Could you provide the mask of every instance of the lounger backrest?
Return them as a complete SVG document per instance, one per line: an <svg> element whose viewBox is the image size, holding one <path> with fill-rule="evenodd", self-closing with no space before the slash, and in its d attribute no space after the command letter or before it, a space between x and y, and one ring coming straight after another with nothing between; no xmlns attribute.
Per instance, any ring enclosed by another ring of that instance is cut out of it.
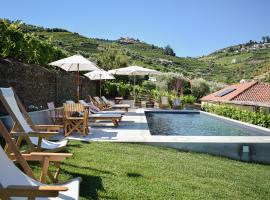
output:
<svg viewBox="0 0 270 200"><path fill-rule="evenodd" d="M101 110L91 102L89 104L89 108L95 111L95 112L99 112Z"/></svg>
<svg viewBox="0 0 270 200"><path fill-rule="evenodd" d="M98 113L100 111L98 111L94 109L93 108L90 104L90 106L88 108L91 113L94 114Z"/></svg>
<svg viewBox="0 0 270 200"><path fill-rule="evenodd" d="M84 101L86 100L79 100L79 103L83 104L84 106L88 107L90 105L86 102Z"/></svg>
<svg viewBox="0 0 270 200"><path fill-rule="evenodd" d="M104 102L108 105L112 105L111 104L105 96L103 96L101 97Z"/></svg>
<svg viewBox="0 0 270 200"><path fill-rule="evenodd" d="M0 182L2 187L6 187L10 185L30 185L28 186L38 185L38 182L30 178L26 175L18 168L14 165L14 164L8 157L5 153L1 146L0 147Z"/></svg>
<svg viewBox="0 0 270 200"><path fill-rule="evenodd" d="M96 101L97 102L100 104L102 104L102 103L99 97L95 96L94 98Z"/></svg>
<svg viewBox="0 0 270 200"><path fill-rule="evenodd" d="M24 132L29 133L29 132L33 132L33 129L30 127L22 113L17 103L14 92L13 92L12 88L0 88L1 92L1 98L6 109L12 117L13 121L17 121L20 125Z"/></svg>

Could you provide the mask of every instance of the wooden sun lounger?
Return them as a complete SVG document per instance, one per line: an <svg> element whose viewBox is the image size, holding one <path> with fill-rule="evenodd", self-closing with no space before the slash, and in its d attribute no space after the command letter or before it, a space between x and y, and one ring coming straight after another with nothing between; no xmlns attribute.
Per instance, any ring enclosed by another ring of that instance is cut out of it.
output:
<svg viewBox="0 0 270 200"><path fill-rule="evenodd" d="M121 121L122 117L122 115L118 114L91 114L90 117L95 123L97 120L106 121L112 121L112 123L115 124L113 125L117 127L119 125L119 121Z"/></svg>
<svg viewBox="0 0 270 200"><path fill-rule="evenodd" d="M108 100L107 99L105 96L102 96L101 98L104 103L105 104L110 106L111 108L116 109L124 109L126 113L127 111L128 113L128 109L130 108L130 105L128 104L113 104Z"/></svg>

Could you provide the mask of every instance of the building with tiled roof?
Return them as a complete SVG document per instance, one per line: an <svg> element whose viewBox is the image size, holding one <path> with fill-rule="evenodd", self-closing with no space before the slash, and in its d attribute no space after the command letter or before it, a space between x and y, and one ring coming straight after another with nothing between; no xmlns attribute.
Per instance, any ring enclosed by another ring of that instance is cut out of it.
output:
<svg viewBox="0 0 270 200"><path fill-rule="evenodd" d="M265 107L270 108L270 84L260 82L256 81L247 81L249 82L245 82L232 85L227 87L223 89L208 95L201 98L202 104L207 103L212 103L216 104L219 103L223 103L234 104L244 106L250 106L254 111L254 108L261 107Z"/></svg>

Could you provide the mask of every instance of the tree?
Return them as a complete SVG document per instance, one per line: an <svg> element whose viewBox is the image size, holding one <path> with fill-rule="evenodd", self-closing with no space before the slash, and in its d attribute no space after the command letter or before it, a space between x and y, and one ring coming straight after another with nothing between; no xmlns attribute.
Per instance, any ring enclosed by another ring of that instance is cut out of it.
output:
<svg viewBox="0 0 270 200"><path fill-rule="evenodd" d="M164 49L163 52L166 56L167 55L175 56L175 54L173 50L170 46L171 45L167 45Z"/></svg>
<svg viewBox="0 0 270 200"><path fill-rule="evenodd" d="M267 43L270 43L270 37L268 36L266 36L265 39Z"/></svg>
<svg viewBox="0 0 270 200"><path fill-rule="evenodd" d="M262 38L262 43L265 43L266 41L266 37L264 35Z"/></svg>
<svg viewBox="0 0 270 200"><path fill-rule="evenodd" d="M199 99L200 98L204 96L210 92L210 87L207 81L201 78L197 79L192 80L191 85L191 94Z"/></svg>

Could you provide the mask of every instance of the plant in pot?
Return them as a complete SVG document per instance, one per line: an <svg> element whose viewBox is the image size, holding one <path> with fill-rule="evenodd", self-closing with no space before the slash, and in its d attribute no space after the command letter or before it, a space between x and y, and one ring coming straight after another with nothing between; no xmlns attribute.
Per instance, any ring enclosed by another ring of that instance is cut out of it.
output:
<svg viewBox="0 0 270 200"><path fill-rule="evenodd" d="M155 103L154 98L153 99L152 93L150 93L148 101L146 103L146 108L154 108Z"/></svg>
<svg viewBox="0 0 270 200"><path fill-rule="evenodd" d="M149 108L154 108L155 100L154 101L156 94L155 95L156 91L156 84L154 82L150 81L144 81L143 84L144 89L146 94L147 94L148 98L146 102L146 107Z"/></svg>

